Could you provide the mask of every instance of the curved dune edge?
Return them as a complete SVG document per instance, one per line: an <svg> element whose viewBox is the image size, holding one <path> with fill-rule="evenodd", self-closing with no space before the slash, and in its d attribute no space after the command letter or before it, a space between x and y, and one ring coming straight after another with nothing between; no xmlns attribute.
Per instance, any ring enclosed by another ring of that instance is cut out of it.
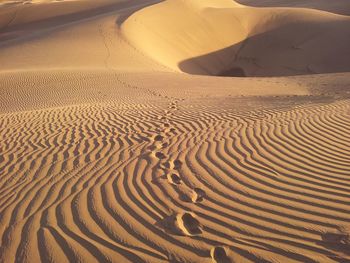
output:
<svg viewBox="0 0 350 263"><path fill-rule="evenodd" d="M335 0L331 1L325 0L291 0L287 1L281 0L262 0L258 1L254 0L234 0L240 3L246 5L257 7L281 7L304 8L311 8L338 14L343 15L350 15L350 3L346 0Z"/></svg>
<svg viewBox="0 0 350 263"><path fill-rule="evenodd" d="M138 48L155 60L173 69L193 74L207 75L248 76L280 76L321 73L345 72L350 70L350 61L340 54L348 54L350 50L350 41L348 37L350 30L350 18L326 12L308 9L276 8L253 8L237 4L231 0L209 1L191 0L187 1L175 0L168 0L159 4L140 10L127 19L123 25L124 35Z"/></svg>

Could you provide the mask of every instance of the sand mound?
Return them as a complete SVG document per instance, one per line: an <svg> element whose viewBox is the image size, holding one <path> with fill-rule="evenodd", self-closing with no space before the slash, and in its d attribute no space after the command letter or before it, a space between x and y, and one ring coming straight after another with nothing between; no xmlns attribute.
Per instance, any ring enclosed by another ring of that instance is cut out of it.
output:
<svg viewBox="0 0 350 263"><path fill-rule="evenodd" d="M187 1L169 0L157 5L141 10L130 17L123 25L124 35L140 50L157 61L173 69L193 74L237 76L272 76L291 75L349 71L350 67L350 62L348 58L341 55L350 53L350 18L325 12L308 9L287 9L269 8L259 9L241 6L232 1L225 0L217 1L203 1L193 0Z"/></svg>

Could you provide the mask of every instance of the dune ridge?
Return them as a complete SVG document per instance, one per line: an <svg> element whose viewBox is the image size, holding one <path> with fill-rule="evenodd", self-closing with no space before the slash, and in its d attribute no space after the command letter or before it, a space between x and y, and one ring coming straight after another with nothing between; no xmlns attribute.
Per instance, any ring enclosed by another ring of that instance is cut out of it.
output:
<svg viewBox="0 0 350 263"><path fill-rule="evenodd" d="M249 76L281 76L322 73L347 72L350 67L349 60L340 55L349 53L349 39L350 17L312 9L272 8L254 8L237 4L233 1L203 1L191 0L187 1L169 0L134 13L123 25L124 35L136 46L155 60L176 70L194 74L208 75Z"/></svg>

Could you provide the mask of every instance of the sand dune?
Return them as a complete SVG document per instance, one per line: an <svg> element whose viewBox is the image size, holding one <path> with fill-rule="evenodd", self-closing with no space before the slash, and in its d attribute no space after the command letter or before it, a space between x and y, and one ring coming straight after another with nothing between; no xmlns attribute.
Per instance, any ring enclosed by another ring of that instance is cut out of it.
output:
<svg viewBox="0 0 350 263"><path fill-rule="evenodd" d="M168 0L163 3L144 9L131 16L124 24L124 35L136 46L155 60L174 69L194 74L240 76L276 76L320 73L343 72L349 71L350 65L348 58L341 54L349 54L350 50L350 18L325 12L308 9L265 8L261 9L252 8L239 5L230 0L206 1L193 0L189 1ZM182 20L177 20L180 15Z"/></svg>
<svg viewBox="0 0 350 263"><path fill-rule="evenodd" d="M1 1L0 16L4 25L3 13L21 10L29 16L14 17L11 23L0 30L0 161L0 262L274 262L350 262L350 134L350 74L348 70L348 17L318 10L270 7L266 9L246 7L228 0L167 1L154 5L155 1L86 1ZM209 76L229 71L226 75L239 74L238 67L249 77L237 78ZM245 55L254 56L264 67L257 70ZM299 51L289 51L288 46L299 42ZM233 63L232 54L241 53ZM328 74L306 74L319 72L333 72ZM240 42L250 39L242 48ZM285 69L281 66L288 65L294 69ZM297 41L312 37L303 43Z"/></svg>

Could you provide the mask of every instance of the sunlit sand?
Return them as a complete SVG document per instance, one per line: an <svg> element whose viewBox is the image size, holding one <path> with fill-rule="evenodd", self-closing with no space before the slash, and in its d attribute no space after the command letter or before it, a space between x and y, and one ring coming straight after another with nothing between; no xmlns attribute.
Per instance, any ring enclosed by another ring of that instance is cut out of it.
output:
<svg viewBox="0 0 350 263"><path fill-rule="evenodd" d="M162 1L122 0L0 1L0 262L304 262L350 262L350 4L348 0L275 0L170 0Z"/></svg>

